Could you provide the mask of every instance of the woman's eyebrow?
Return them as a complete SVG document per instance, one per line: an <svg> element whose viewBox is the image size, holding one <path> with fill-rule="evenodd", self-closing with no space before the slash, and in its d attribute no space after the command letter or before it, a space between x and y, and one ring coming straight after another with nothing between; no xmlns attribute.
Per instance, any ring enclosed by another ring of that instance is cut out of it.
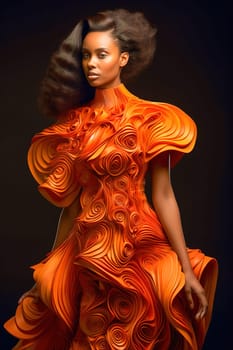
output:
<svg viewBox="0 0 233 350"><path fill-rule="evenodd" d="M100 47L98 48L97 48L93 51L106 51L109 49L105 47ZM91 51L87 48L83 47L82 50L83 51Z"/></svg>

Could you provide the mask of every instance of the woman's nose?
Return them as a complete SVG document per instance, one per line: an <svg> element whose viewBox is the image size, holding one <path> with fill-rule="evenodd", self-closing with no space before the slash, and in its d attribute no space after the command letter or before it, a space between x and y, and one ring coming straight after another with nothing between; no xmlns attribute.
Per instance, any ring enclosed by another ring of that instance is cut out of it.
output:
<svg viewBox="0 0 233 350"><path fill-rule="evenodd" d="M94 67L96 65L96 61L94 56L91 56L88 61L88 67Z"/></svg>

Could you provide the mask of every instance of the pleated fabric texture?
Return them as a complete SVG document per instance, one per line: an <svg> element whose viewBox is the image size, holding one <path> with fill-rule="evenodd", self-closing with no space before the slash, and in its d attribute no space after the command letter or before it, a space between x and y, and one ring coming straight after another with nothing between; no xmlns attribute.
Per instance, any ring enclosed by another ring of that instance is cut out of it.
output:
<svg viewBox="0 0 233 350"><path fill-rule="evenodd" d="M130 350L196 350L201 349L210 323L217 279L218 268L216 259L207 256L198 249L187 249L194 272L205 288L209 303L208 313L205 319L197 321L187 305L184 293L184 276L177 256L171 248L157 215L148 202L145 192L145 177L150 160L156 157L163 162L167 153L171 154L171 166L175 165L185 153L191 152L195 144L197 131L194 121L179 108L168 103L145 101L133 95L122 84L116 88L97 90L94 100L88 105L68 112L55 123L34 136L28 154L28 165L42 195L57 207L68 207L79 194L82 211L75 219L69 237L56 249L48 253L44 260L33 266L33 276L38 286L40 299L28 296L18 305L15 315L5 323L5 329L19 340L14 350L99 350L103 349Z"/></svg>

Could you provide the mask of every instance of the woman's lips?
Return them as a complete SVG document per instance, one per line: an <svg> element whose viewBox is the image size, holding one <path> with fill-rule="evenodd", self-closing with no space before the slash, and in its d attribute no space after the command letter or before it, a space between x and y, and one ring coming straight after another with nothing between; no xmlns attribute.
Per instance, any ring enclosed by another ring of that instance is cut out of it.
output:
<svg viewBox="0 0 233 350"><path fill-rule="evenodd" d="M93 72L89 72L87 75L87 77L89 80L93 80L98 78L100 76L98 74Z"/></svg>

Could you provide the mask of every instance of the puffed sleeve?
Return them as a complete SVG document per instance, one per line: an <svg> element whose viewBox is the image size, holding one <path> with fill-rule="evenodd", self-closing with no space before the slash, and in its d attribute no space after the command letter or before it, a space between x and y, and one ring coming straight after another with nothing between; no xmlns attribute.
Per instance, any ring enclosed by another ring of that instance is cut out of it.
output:
<svg viewBox="0 0 233 350"><path fill-rule="evenodd" d="M59 207L65 207L70 205L74 200L78 194L80 187L75 168L75 159L76 159L74 139L67 132L67 126L62 124L54 124L54 125L37 134L32 138L32 142L28 152L28 166L33 176L39 185L38 188L39 192L50 202Z"/></svg>
<svg viewBox="0 0 233 350"><path fill-rule="evenodd" d="M166 161L168 153L171 155L171 166L173 167L181 158L184 154L192 151L196 142L197 132L197 128L195 123L190 116L189 116L181 109L173 105L166 103L155 103L145 109L145 118L142 126L143 146L147 162L156 157L162 163Z"/></svg>

